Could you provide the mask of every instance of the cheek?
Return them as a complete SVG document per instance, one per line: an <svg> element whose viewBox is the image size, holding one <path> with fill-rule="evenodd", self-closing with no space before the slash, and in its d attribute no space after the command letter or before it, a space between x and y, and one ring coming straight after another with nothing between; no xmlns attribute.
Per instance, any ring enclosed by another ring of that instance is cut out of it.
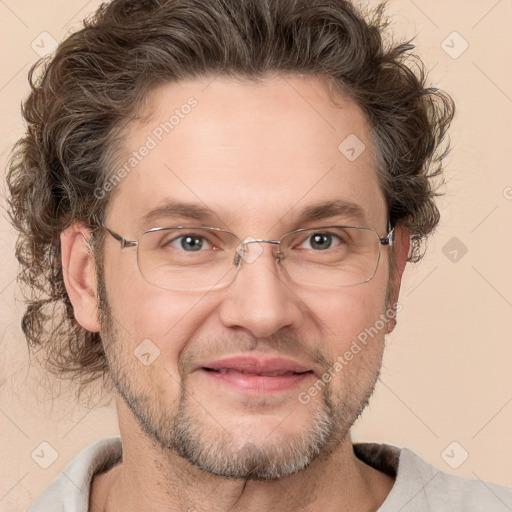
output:
<svg viewBox="0 0 512 512"><path fill-rule="evenodd" d="M154 344L157 348L153 350L160 353L165 364L175 366L180 353L194 335L210 312L208 301L203 294L190 294L161 289L148 284L140 275L137 268L127 268L120 263L119 265L113 264L110 269L106 269L107 281L107 294L117 331L122 338L123 349L134 351L139 345L144 346Z"/></svg>
<svg viewBox="0 0 512 512"><path fill-rule="evenodd" d="M322 334L322 343L331 353L333 357L342 354L359 335L376 324L384 310L385 300L385 287L377 281L373 281L354 287L349 287L339 290L324 290L303 297L303 301L308 305L317 328Z"/></svg>

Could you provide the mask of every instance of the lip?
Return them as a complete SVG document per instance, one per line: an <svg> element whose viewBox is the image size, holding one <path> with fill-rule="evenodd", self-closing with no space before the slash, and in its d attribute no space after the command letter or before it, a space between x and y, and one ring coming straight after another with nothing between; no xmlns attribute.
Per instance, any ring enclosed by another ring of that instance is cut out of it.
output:
<svg viewBox="0 0 512 512"><path fill-rule="evenodd" d="M198 369L210 379L222 384L237 388L241 391L250 392L259 392L282 391L295 387L314 374L312 369L293 360L282 358L260 358L253 356L237 356L208 362L199 365Z"/></svg>
<svg viewBox="0 0 512 512"><path fill-rule="evenodd" d="M229 369L249 374L257 374L279 372L285 372L302 373L312 371L312 369L292 360L283 358L260 358L252 356L235 356L219 360L206 362L199 367L206 368L213 370Z"/></svg>

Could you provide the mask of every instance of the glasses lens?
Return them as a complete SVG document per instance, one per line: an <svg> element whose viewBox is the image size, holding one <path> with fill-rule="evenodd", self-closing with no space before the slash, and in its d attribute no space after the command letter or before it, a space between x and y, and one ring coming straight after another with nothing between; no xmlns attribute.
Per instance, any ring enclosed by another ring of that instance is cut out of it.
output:
<svg viewBox="0 0 512 512"><path fill-rule="evenodd" d="M232 233L216 228L173 227L169 228L158 228L145 232L139 240L138 253L138 262L141 273L150 284L166 289L198 291L221 287L231 283L240 267L241 259L247 260L247 247ZM350 286L366 282L374 276L379 262L380 250L379 236L373 229L335 226L300 230L285 235L281 241L281 254L279 260L291 280L300 284L323 288ZM245 250L240 254L240 247Z"/></svg>
<svg viewBox="0 0 512 512"><path fill-rule="evenodd" d="M370 280L375 274L379 260L380 250L379 236L373 229L350 227L327 227L325 228L300 230L284 236L281 242L281 250L284 256L282 263L290 279L298 283L320 287L335 287L356 285Z"/></svg>
<svg viewBox="0 0 512 512"><path fill-rule="evenodd" d="M138 262L141 273L149 283L162 288L180 290L206 290L228 284L233 278L237 268L233 263L233 257L236 249L240 242L236 236L229 232L213 228L201 228L178 227L174 228L159 228L145 232L140 239L138 250Z"/></svg>

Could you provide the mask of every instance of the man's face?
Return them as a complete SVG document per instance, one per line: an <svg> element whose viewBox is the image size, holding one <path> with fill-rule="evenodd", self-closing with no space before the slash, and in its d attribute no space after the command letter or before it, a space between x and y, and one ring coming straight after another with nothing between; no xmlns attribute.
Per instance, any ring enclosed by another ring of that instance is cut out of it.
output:
<svg viewBox="0 0 512 512"><path fill-rule="evenodd" d="M304 469L318 454L327 455L339 445L371 395L380 367L385 330L381 328L352 358L333 368L338 356L343 357L359 334L376 324L388 307L386 300L389 277L389 248L382 248L376 275L367 283L341 288L320 288L295 284L277 269L274 244L262 244L263 251L252 263L245 262L230 286L205 292L167 290L149 284L139 272L135 247L122 249L112 237L106 238L101 314L102 334L113 380L130 413L126 419L171 453L177 453L205 471L228 477L261 479L282 477ZM359 107L342 97L340 109L329 101L326 89L320 79L297 77L271 78L259 85L226 79L188 81L170 85L152 94L147 105L152 115L132 129L118 164L128 161L134 151L146 154L119 184L105 224L129 240L139 239L144 229L184 225L222 227L244 238L280 239L285 233L301 228L347 224L375 228L381 237L387 235L386 205L377 180L368 125ZM362 219L343 213L296 223L302 211L307 207L333 201L352 203L363 211ZM200 220L164 214L144 224L143 216L168 202L193 204L212 212ZM198 101L194 109L182 108L179 121L168 134L160 126L192 96ZM353 134L367 147L358 158L337 148L349 135L357 142L356 154L362 147ZM266 368L283 375L266 374ZM139 151L145 144L149 151Z"/></svg>

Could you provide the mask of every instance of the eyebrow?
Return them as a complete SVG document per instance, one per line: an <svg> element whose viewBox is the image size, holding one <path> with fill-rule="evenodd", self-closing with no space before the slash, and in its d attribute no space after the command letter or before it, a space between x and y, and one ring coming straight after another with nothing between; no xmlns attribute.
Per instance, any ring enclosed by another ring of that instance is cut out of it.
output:
<svg viewBox="0 0 512 512"><path fill-rule="evenodd" d="M305 208L300 212L297 220L295 221L299 224L309 221L323 220L333 217L344 217L351 221L362 223L366 222L366 216L365 211L360 205L343 200L333 200L314 204Z"/></svg>
<svg viewBox="0 0 512 512"><path fill-rule="evenodd" d="M158 220L169 218L179 218L198 221L204 219L218 217L208 208L198 204L169 200L144 215L139 223L139 227L142 229Z"/></svg>
<svg viewBox="0 0 512 512"><path fill-rule="evenodd" d="M217 219L221 218L209 208L199 204L169 200L146 213L142 218L139 224L139 228L143 230L157 221L162 221L166 219L182 219L198 221ZM312 221L322 220L334 217L343 217L348 220L363 223L366 219L365 211L360 205L342 200L333 200L319 203L308 206L299 212L298 218L294 219L294 223L298 225ZM293 207L287 215L287 217L291 215L294 210Z"/></svg>

